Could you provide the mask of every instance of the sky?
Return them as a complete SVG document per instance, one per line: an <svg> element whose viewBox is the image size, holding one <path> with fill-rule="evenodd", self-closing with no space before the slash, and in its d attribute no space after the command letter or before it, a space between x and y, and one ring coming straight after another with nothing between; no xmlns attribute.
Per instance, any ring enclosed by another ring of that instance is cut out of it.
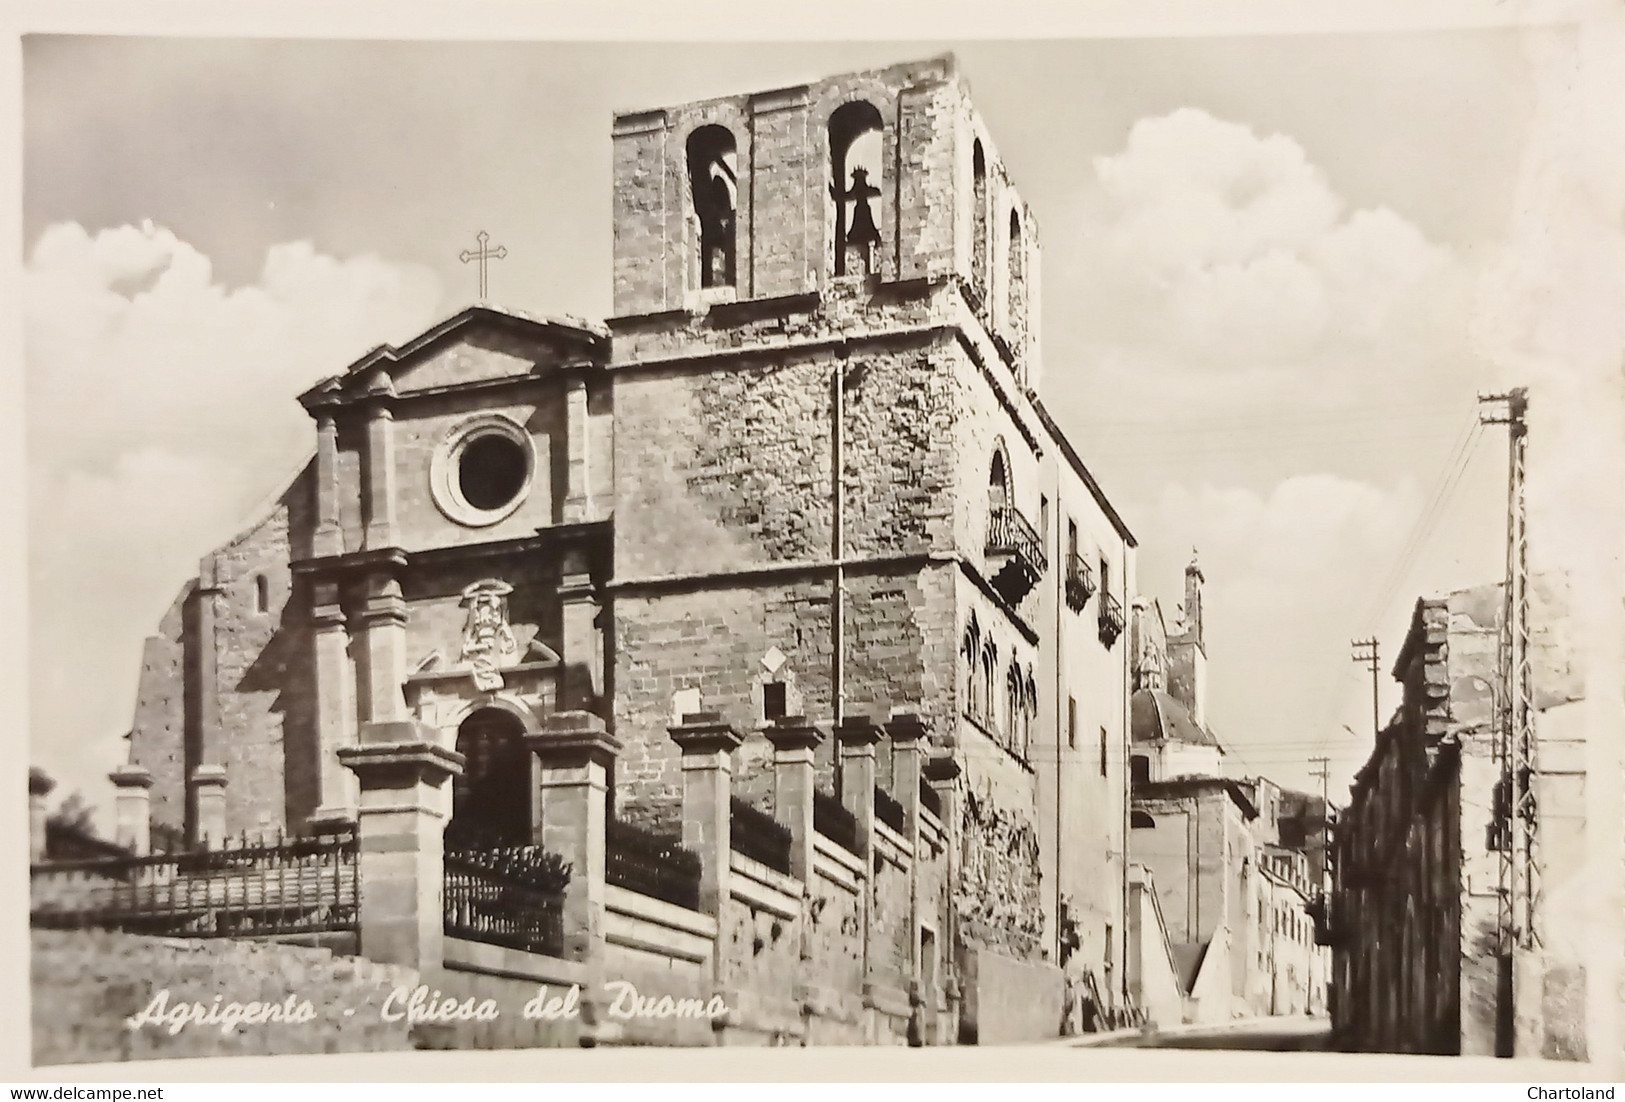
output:
<svg viewBox="0 0 1625 1102"><path fill-rule="evenodd" d="M1568 31L1491 28L1394 33L1089 39L726 43L407 42L34 36L23 39L23 292L31 761L102 802L131 720L142 644L205 553L248 525L301 466L314 432L294 396L376 344L401 342L475 299L475 273L457 259L483 229L508 252L490 271L492 301L544 314L607 315L610 289L610 123L612 112L769 88L952 50L1008 168L1035 214L1043 251L1044 399L1139 540L1139 588L1173 617L1194 548L1204 569L1210 723L1233 752L1229 768L1315 791L1308 758L1328 754L1334 800L1371 748L1371 678L1349 659L1352 638L1379 638L1383 718L1399 701L1389 668L1416 599L1501 576L1506 434L1473 428L1477 393L1533 380L1542 409L1585 410L1619 378L1552 367L1568 331L1549 324L1551 299L1565 241L1615 260L1618 242L1575 222L1551 238L1552 195L1575 196L1560 169L1578 141L1551 120L1577 117L1551 67L1581 54ZM1567 453L1546 466L1554 523L1582 514L1597 472ZM1573 439L1572 426L1537 420L1547 437Z"/></svg>

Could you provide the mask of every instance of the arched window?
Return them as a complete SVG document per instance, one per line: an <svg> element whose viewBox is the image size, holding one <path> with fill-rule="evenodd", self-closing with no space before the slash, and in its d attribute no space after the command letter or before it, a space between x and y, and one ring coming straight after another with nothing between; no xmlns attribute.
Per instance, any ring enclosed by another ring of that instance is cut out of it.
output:
<svg viewBox="0 0 1625 1102"><path fill-rule="evenodd" d="M1007 671L1006 698L1006 721L1002 727L1002 732L1007 744L1012 750L1024 751L1022 733L1025 711L1025 698L1024 683L1021 672L1016 662L1012 661Z"/></svg>
<svg viewBox="0 0 1625 1102"><path fill-rule="evenodd" d="M966 661L967 677L966 682L965 705L967 713L973 717L980 715L978 698L979 688L979 668L982 652L981 627L973 610L969 616L962 647Z"/></svg>
<svg viewBox="0 0 1625 1102"><path fill-rule="evenodd" d="M991 726L994 722L995 698L994 684L997 661L997 648L990 639L986 644L982 657L982 682L979 695L982 707L981 718Z"/></svg>
<svg viewBox="0 0 1625 1102"><path fill-rule="evenodd" d="M833 270L836 275L872 275L878 270L882 237L882 203L884 176L882 148L883 124L879 110L866 101L854 101L839 107L829 121L830 193L833 204Z"/></svg>
<svg viewBox="0 0 1625 1102"><path fill-rule="evenodd" d="M697 238L699 267L699 287L733 286L736 280L737 160L735 139L727 128L715 124L697 128L689 137L686 152L694 214L698 224Z"/></svg>
<svg viewBox="0 0 1625 1102"><path fill-rule="evenodd" d="M1150 763L1147 755L1136 754L1131 757L1131 784L1136 785L1148 784L1150 780Z"/></svg>
<svg viewBox="0 0 1625 1102"><path fill-rule="evenodd" d="M1002 448L995 451L990 467L989 486L989 508L992 513L1010 506L1010 490L1008 470Z"/></svg>
<svg viewBox="0 0 1625 1102"><path fill-rule="evenodd" d="M1007 301L1006 308L1007 324L1014 337L1014 343L1019 347L1025 335L1026 307L1025 262L1024 244L1019 212L1013 209L1010 214L1007 256Z"/></svg>
<svg viewBox="0 0 1625 1102"><path fill-rule="evenodd" d="M455 749L467 759L463 773L453 780L452 820L447 829L450 836L470 844L490 843L525 844L531 843L531 754L523 742L523 726L515 715L498 708L481 708L470 715L458 728Z"/></svg>
<svg viewBox="0 0 1625 1102"><path fill-rule="evenodd" d="M973 180L972 196L973 208L972 270L972 285L985 301L987 296L988 250L988 214L987 210L988 192L985 157L981 141L974 142L972 170Z"/></svg>

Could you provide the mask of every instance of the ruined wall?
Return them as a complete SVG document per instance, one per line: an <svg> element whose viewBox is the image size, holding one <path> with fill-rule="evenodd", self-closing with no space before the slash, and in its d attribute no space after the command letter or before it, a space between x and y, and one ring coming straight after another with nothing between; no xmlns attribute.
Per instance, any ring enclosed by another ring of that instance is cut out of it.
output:
<svg viewBox="0 0 1625 1102"><path fill-rule="evenodd" d="M316 752L313 649L304 607L293 596L290 560L308 555L308 535L312 528L313 466L308 466L282 496L267 519L212 555L219 595L215 600L216 687L221 728L219 743L227 771L227 831L264 831L299 822L318 802L319 767ZM262 578L267 598L264 612L257 605Z"/></svg>
<svg viewBox="0 0 1625 1102"><path fill-rule="evenodd" d="M129 762L148 770L154 780L149 794L152 824L176 831L183 830L186 818L185 667L184 610L192 595L196 581L188 581L162 619L156 633L145 640L129 745Z"/></svg>

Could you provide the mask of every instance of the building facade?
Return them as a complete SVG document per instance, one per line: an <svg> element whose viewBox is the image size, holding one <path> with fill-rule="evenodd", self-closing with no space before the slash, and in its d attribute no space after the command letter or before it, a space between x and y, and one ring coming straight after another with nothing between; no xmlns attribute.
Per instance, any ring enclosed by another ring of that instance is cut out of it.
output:
<svg viewBox="0 0 1625 1102"><path fill-rule="evenodd" d="M1236 778L1225 776L1225 749L1206 721L1206 660L1202 626L1202 571L1194 560L1185 570L1185 600L1176 630L1170 631L1155 600L1137 601L1133 615L1134 689L1131 698L1131 860L1145 869L1144 890L1153 891L1183 997L1181 1018L1188 1022L1221 1022L1240 1016L1326 1013L1329 958L1315 941L1311 910L1317 892L1311 857L1317 829L1305 825L1319 803L1260 777ZM1139 933L1142 955L1157 939L1149 932Z"/></svg>
<svg viewBox="0 0 1625 1102"><path fill-rule="evenodd" d="M953 930L912 930L913 955L937 971L972 970L976 952L1061 968L1121 1004L1125 983L1129 643L1122 637L1135 579L1135 540L1043 406L1038 231L949 57L773 90L620 115L613 120L613 317L603 324L476 305L399 347L381 347L300 396L316 430L315 456L260 523L205 558L146 647L124 784L150 784L153 826L198 840L267 827L306 831L354 820L358 791L338 751L411 733L465 755L452 795L451 826L497 837L529 838L539 824L537 768L523 741L558 710L594 713L621 744L611 794L617 817L663 827L680 820L684 772L669 726L703 710L748 733L732 767L736 794L760 807L773 800L773 750L762 729L787 715L830 727L907 711L960 769L960 847L953 865ZM829 738L815 751L819 786L840 789L841 760ZM880 754L879 788L909 783Z"/></svg>
<svg viewBox="0 0 1625 1102"><path fill-rule="evenodd" d="M1503 860L1516 835L1497 747L1498 659L1504 588L1481 586L1418 602L1392 674L1403 688L1402 702L1357 776L1334 840L1334 885L1327 932L1334 949L1333 1025L1338 1046L1350 1050L1585 1059L1584 878L1585 720L1584 685L1565 633L1568 603L1566 580L1557 575L1535 578L1531 587L1531 664L1538 771L1533 783L1540 817L1541 948L1511 951L1502 909Z"/></svg>

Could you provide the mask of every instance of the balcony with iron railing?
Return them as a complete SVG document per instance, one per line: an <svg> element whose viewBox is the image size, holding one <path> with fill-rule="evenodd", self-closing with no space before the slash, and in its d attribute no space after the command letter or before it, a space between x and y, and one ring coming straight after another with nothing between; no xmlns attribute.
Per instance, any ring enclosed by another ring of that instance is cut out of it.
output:
<svg viewBox="0 0 1625 1102"><path fill-rule="evenodd" d="M1125 627L1124 613L1120 600L1110 593L1102 592L1099 604L1099 638L1108 649L1113 646Z"/></svg>
<svg viewBox="0 0 1625 1102"><path fill-rule="evenodd" d="M1068 606L1074 612L1081 612L1096 589L1096 585L1093 572L1089 563L1076 553L1067 555L1067 570L1065 582L1065 595Z"/></svg>
<svg viewBox="0 0 1625 1102"><path fill-rule="evenodd" d="M1040 537L1026 519L1014 508L1006 506L993 508L990 513L986 549L993 586L1008 603L1015 605L1028 594L1047 568L1047 557Z"/></svg>

